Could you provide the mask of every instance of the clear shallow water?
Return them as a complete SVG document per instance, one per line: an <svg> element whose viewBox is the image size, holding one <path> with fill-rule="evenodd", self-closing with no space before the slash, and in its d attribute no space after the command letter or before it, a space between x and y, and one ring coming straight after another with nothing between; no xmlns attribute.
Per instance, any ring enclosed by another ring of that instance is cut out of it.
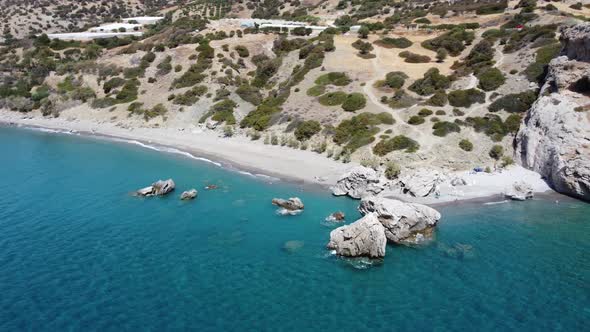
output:
<svg viewBox="0 0 590 332"><path fill-rule="evenodd" d="M357 202L284 184L268 184L209 164L124 144L10 128L0 128L0 331L41 330L47 331L196 330L200 331L257 330L313 331L330 330L496 331L501 330L538 331L583 331L590 322L590 205L566 199L558 204L544 200L494 205L464 205L439 208L444 216L437 230L437 241L425 248L390 247L382 264L362 270L329 255L324 248L331 228L322 221L330 213L341 209L354 220ZM179 189L167 198L142 199L127 195L131 191L166 177L173 177ZM299 195L307 205L304 214L293 217L276 215L271 198ZM199 189L199 198L192 202L179 202L179 193L192 187ZM283 249L286 241L303 241L302 247L291 251ZM221 185L218 191L201 190L209 182Z"/></svg>

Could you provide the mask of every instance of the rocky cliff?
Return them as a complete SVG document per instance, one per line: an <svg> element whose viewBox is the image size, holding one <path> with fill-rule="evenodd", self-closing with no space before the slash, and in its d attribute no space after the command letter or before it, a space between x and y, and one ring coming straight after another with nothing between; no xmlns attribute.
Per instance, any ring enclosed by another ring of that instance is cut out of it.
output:
<svg viewBox="0 0 590 332"><path fill-rule="evenodd" d="M538 99L530 109L516 138L516 156L522 165L540 173L556 191L590 202L590 22L565 28L562 32L561 40L564 47L561 55L550 62L546 79Z"/></svg>

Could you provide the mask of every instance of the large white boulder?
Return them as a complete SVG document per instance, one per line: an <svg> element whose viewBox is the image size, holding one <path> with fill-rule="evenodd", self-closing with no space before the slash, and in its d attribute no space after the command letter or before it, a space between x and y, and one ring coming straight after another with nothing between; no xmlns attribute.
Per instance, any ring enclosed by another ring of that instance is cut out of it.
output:
<svg viewBox="0 0 590 332"><path fill-rule="evenodd" d="M380 178L376 171L370 168L358 166L353 168L349 171L342 175L335 185L331 188L334 195L337 196L347 195L358 200L367 195L376 195L385 189L385 180Z"/></svg>
<svg viewBox="0 0 590 332"><path fill-rule="evenodd" d="M136 195L141 196L145 196L149 197L154 196L162 196L167 194L171 192L175 189L175 182L171 179L166 180L159 180L150 186L140 189L136 191Z"/></svg>
<svg viewBox="0 0 590 332"><path fill-rule="evenodd" d="M424 197L437 195L439 191L439 185L447 179L442 172L434 169L423 168L418 170L403 177L399 180L399 184L403 193L416 197Z"/></svg>
<svg viewBox="0 0 590 332"><path fill-rule="evenodd" d="M413 203L406 203L398 200L380 197L369 197L362 200L359 207L359 211L365 215L375 214L385 229L385 234L388 240L398 244L413 244L431 238L433 228L441 218L441 214L436 210L425 205Z"/></svg>
<svg viewBox="0 0 590 332"><path fill-rule="evenodd" d="M378 219L376 214L367 214L362 218L351 224L334 229L330 234L330 240L326 248L334 250L339 255L349 257L361 257L380 258L385 256L387 239L385 235L384 227Z"/></svg>
<svg viewBox="0 0 590 332"><path fill-rule="evenodd" d="M514 182L512 186L508 188L505 192L505 196L513 200L522 201L534 198L534 191L533 187L529 184L523 181Z"/></svg>

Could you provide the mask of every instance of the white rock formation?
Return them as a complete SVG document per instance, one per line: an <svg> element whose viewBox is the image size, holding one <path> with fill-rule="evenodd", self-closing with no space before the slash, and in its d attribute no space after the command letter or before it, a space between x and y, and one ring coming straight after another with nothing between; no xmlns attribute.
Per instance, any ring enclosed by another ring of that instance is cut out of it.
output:
<svg viewBox="0 0 590 332"><path fill-rule="evenodd" d="M175 182L171 179L166 180L159 180L150 186L140 189L136 191L136 195L149 197L154 196L162 196L167 194L171 192L175 189Z"/></svg>
<svg viewBox="0 0 590 332"><path fill-rule="evenodd" d="M335 229L330 233L330 240L327 247L335 251L338 255L350 257L362 257L379 258L385 256L387 239L386 239L384 227L378 219L376 214L370 213L350 225L346 225Z"/></svg>
<svg viewBox="0 0 590 332"><path fill-rule="evenodd" d="M416 197L425 197L438 194L440 184L444 182L446 178L443 173L433 169L429 169L420 169L399 179L399 184L403 193Z"/></svg>
<svg viewBox="0 0 590 332"><path fill-rule="evenodd" d="M398 244L410 244L431 238L433 228L441 218L440 213L434 209L421 204L407 203L398 200L379 197L370 197L362 200L359 207L359 211L365 215L375 214L385 229L385 234L388 240Z"/></svg>
<svg viewBox="0 0 590 332"><path fill-rule="evenodd" d="M272 204L280 207L285 209L289 211L297 211L302 210L304 209L304 205L300 198L296 197L292 198L289 198L288 200L276 198L272 199Z"/></svg>
<svg viewBox="0 0 590 332"><path fill-rule="evenodd" d="M379 177L376 171L370 168L361 166L357 166L341 176L336 185L331 188L334 195L338 196L347 195L358 200L367 195L376 195L385 189L386 180Z"/></svg>
<svg viewBox="0 0 590 332"><path fill-rule="evenodd" d="M199 192L195 189L190 189L192 190L185 191L181 194L180 199L183 200L191 200L197 197L198 193Z"/></svg>
<svg viewBox="0 0 590 332"><path fill-rule="evenodd" d="M541 174L556 191L585 200L590 202L590 111L584 110L590 103L590 23L585 23L564 29L561 39L564 45L563 56L553 59L549 65L548 75L539 98L530 109L516 137L516 158L524 166Z"/></svg>
<svg viewBox="0 0 590 332"><path fill-rule="evenodd" d="M505 192L505 196L513 200L522 201L529 199L532 199L534 195L534 191L533 187L529 184L523 181L517 181L509 188Z"/></svg>

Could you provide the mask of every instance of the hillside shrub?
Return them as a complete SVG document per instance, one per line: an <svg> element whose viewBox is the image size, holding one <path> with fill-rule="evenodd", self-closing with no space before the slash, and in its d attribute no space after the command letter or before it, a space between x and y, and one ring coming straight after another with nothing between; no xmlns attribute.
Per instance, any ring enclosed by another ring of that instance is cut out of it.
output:
<svg viewBox="0 0 590 332"><path fill-rule="evenodd" d="M451 106L458 107L471 107L475 103L485 103L485 93L477 89L473 89L461 90L457 90L451 91L448 95L448 99Z"/></svg>
<svg viewBox="0 0 590 332"><path fill-rule="evenodd" d="M386 37L384 37L374 42L375 45L386 48L399 48L404 49L409 47L413 45L413 43L408 39L404 37L396 38Z"/></svg>
<svg viewBox="0 0 590 332"><path fill-rule="evenodd" d="M323 85L316 85L308 89L306 93L308 96L317 97L325 93L325 86Z"/></svg>
<svg viewBox="0 0 590 332"><path fill-rule="evenodd" d="M436 106L441 107L446 105L448 101L447 94L443 91L436 91L426 102L426 104L432 106Z"/></svg>
<svg viewBox="0 0 590 332"><path fill-rule="evenodd" d="M409 63L427 63L431 62L431 58L429 56L417 54L409 51L404 51L399 53L400 58L404 58L404 62Z"/></svg>
<svg viewBox="0 0 590 332"><path fill-rule="evenodd" d="M330 92L323 95L319 97L319 101L321 105L328 106L334 106L343 104L346 99L348 95L346 93L339 91L335 91L337 92Z"/></svg>
<svg viewBox="0 0 590 332"><path fill-rule="evenodd" d="M506 95L501 97L493 101L487 109L491 112L497 112L501 110L511 113L521 113L526 111L530 108L537 98L537 91L529 90L524 92Z"/></svg>
<svg viewBox="0 0 590 332"><path fill-rule="evenodd" d="M477 77L479 81L479 88L485 91L491 91L495 90L506 82L506 78L499 69L495 68L489 68L484 70L477 74Z"/></svg>
<svg viewBox="0 0 590 332"><path fill-rule="evenodd" d="M424 123L425 121L425 119L423 117L416 115L409 117L408 123L412 125L419 125Z"/></svg>
<svg viewBox="0 0 590 332"><path fill-rule="evenodd" d="M316 86L317 85L327 85L344 86L348 85L351 81L351 79L345 74L347 73L339 72L331 72L322 75L318 77L315 81Z"/></svg>
<svg viewBox="0 0 590 332"><path fill-rule="evenodd" d="M393 151L400 150L405 150L405 152L410 153L416 152L420 146L416 141L409 138L403 135L399 135L389 139L383 139L376 144L373 148L373 154L380 156L384 156Z"/></svg>
<svg viewBox="0 0 590 332"><path fill-rule="evenodd" d="M435 123L432 128L433 128L433 135L441 137L444 137L450 133L455 132L459 133L461 130L460 126L455 123L446 121L441 121Z"/></svg>
<svg viewBox="0 0 590 332"><path fill-rule="evenodd" d="M386 74L385 81L384 83L389 87L394 89L398 89L402 87L405 83L405 80L409 77L404 72L398 71L393 71L395 72L390 72Z"/></svg>
<svg viewBox="0 0 590 332"><path fill-rule="evenodd" d="M346 98L342 104L342 107L345 111L352 112L359 110L365 107L366 105L366 100L363 94L359 93L350 93Z"/></svg>
<svg viewBox="0 0 590 332"><path fill-rule="evenodd" d="M256 88L246 83L244 83L239 86L235 91L238 96L245 101L246 101L256 106L259 105L262 101L263 97L258 88Z"/></svg>
<svg viewBox="0 0 590 332"><path fill-rule="evenodd" d="M424 74L423 78L416 80L413 84L408 87L408 89L418 94L423 96L430 95L434 93L439 90L444 90L450 87L450 79L446 76L441 74L437 68L431 68Z"/></svg>
<svg viewBox="0 0 590 332"><path fill-rule="evenodd" d="M314 120L308 120L300 123L297 127L294 133L295 137L300 141L304 141L307 140L313 136L321 131L321 126L319 122Z"/></svg>
<svg viewBox="0 0 590 332"><path fill-rule="evenodd" d="M463 150L468 152L473 150L473 143L471 142L467 139L462 139L459 143L459 147Z"/></svg>

